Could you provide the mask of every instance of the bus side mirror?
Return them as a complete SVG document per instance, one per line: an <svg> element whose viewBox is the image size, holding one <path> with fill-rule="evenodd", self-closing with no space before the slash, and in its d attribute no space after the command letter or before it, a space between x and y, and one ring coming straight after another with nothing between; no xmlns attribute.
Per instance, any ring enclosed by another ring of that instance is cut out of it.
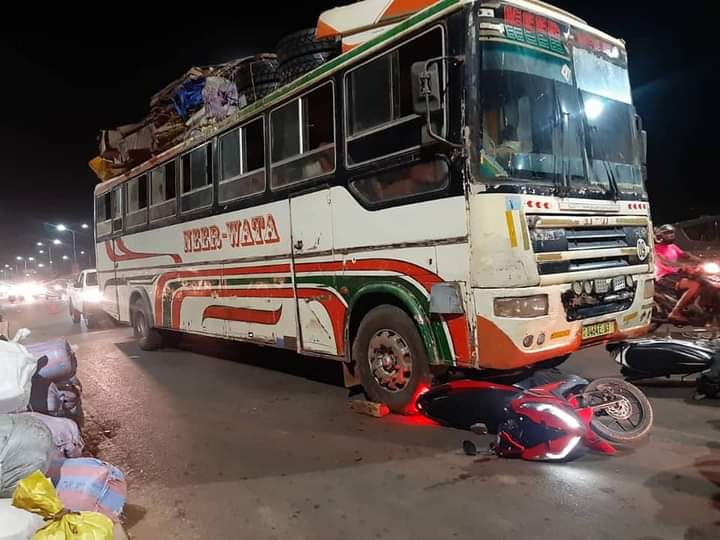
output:
<svg viewBox="0 0 720 540"><path fill-rule="evenodd" d="M436 62L429 66L430 62L421 61L413 63L411 68L413 107L414 113L420 115L425 115L429 112L437 111L441 109L442 105L440 89L440 79L438 65Z"/></svg>
<svg viewBox="0 0 720 540"><path fill-rule="evenodd" d="M443 99L440 81L440 64L444 66L446 62L451 63L464 63L464 56L443 56L425 61L413 63L411 67L411 82L414 113L425 117L427 134L433 139L459 149L465 149L463 144L452 142L436 132L432 120L432 113L443 109Z"/></svg>

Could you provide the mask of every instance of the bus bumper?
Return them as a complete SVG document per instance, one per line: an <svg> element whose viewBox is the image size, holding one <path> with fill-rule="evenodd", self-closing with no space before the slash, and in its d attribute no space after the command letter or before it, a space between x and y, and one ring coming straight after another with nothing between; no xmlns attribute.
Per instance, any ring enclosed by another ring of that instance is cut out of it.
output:
<svg viewBox="0 0 720 540"><path fill-rule="evenodd" d="M638 276L634 298L629 308L605 315L569 322L561 296L571 288L570 284L518 289L473 289L472 296L475 306L475 341L472 361L477 368L496 369L515 369L570 354L582 348L646 334L650 327L653 303L652 297L645 298L645 281L653 279L652 275ZM499 298L508 298L539 295L548 294L548 313L544 316L532 318L519 318L497 317L494 311L494 299Z"/></svg>

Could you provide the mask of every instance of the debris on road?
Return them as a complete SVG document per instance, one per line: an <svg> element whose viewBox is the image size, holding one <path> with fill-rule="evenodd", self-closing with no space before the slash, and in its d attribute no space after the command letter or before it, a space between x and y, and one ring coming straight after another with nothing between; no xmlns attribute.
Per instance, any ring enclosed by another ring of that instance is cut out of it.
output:
<svg viewBox="0 0 720 540"><path fill-rule="evenodd" d="M37 368L38 361L20 343L13 341L0 341L0 414L4 414L26 410L30 399L32 380Z"/></svg>
<svg viewBox="0 0 720 540"><path fill-rule="evenodd" d="M2 524L0 531L0 540L28 540L43 526L44 522L43 518L26 510L17 508L12 505L12 499L0 499L0 524Z"/></svg>
<svg viewBox="0 0 720 540"><path fill-rule="evenodd" d="M48 523L33 536L33 540L73 540L81 538L85 540L113 540L113 521L100 513L84 511L79 513L66 510L53 485L40 471L36 471L20 482L13 498L13 506L30 511L39 515Z"/></svg>
<svg viewBox="0 0 720 540"><path fill-rule="evenodd" d="M390 410L385 404L368 401L367 400L353 399L348 402L350 409L355 412L366 415L378 418L382 418L390 414Z"/></svg>
<svg viewBox="0 0 720 540"><path fill-rule="evenodd" d="M37 374L42 378L53 381L60 381L67 380L75 376L77 367L77 359L74 351L69 343L66 339L53 339L51 340L25 345L26 350L34 357L38 359L38 369Z"/></svg>
<svg viewBox="0 0 720 540"><path fill-rule="evenodd" d="M103 461L92 458L60 459L52 463L48 471L48 475L52 480L64 505L72 511L90 511L102 513L114 522L119 523L127 496L127 486L124 474L117 468Z"/></svg>
<svg viewBox="0 0 720 540"><path fill-rule="evenodd" d="M38 413L32 412L30 413L25 413L21 416L30 416L39 420L45 424L51 432L56 451L53 455L53 459L78 458L82 456L84 447L84 442L78 426L73 420L65 418L54 417Z"/></svg>
<svg viewBox="0 0 720 540"><path fill-rule="evenodd" d="M6 414L0 416L0 498L11 496L18 482L36 470L40 470L44 473L48 471L55 448L50 431L43 422L35 418L23 415Z"/></svg>
<svg viewBox="0 0 720 540"><path fill-rule="evenodd" d="M27 535L28 527L35 521L20 510L2 510L9 505L6 500L0 507L0 515L11 514L14 528L0 530L0 540L22 540L46 538L89 538L96 539L113 538L113 528L122 533L118 537L125 537L121 524L121 517L127 496L127 487L124 475L117 467L93 458L83 457L85 445L81 432L83 418L81 398L82 386L76 375L77 359L74 350L65 339L57 339L25 346L19 343L30 335L29 330L22 329L13 341L0 340L0 497L14 497L21 502L15 506L39 513L52 522L34 536L37 526ZM62 532L67 524L76 527L77 533L68 537ZM69 521L63 506L70 512L83 512ZM46 506L57 510L40 512ZM3 536L6 530L11 530L11 536ZM40 497L33 504L32 496ZM77 535L84 531L87 536Z"/></svg>

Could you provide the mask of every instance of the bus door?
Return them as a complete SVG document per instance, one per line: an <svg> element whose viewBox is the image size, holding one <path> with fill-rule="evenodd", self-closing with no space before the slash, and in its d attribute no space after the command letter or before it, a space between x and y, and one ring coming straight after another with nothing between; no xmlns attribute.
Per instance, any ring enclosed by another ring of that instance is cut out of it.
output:
<svg viewBox="0 0 720 540"><path fill-rule="evenodd" d="M293 263L295 291L297 300L299 338L301 351L333 355L342 354L340 340L333 329L338 326L332 317L338 315L336 306L339 301L335 293L335 274L333 262L333 228L331 208L331 194L329 188L320 191L295 197L290 200Z"/></svg>
<svg viewBox="0 0 720 540"><path fill-rule="evenodd" d="M102 305L103 310L116 320L120 320L119 297L119 262L115 254L122 253L117 243L120 239L115 237L115 234L122 232L124 228L122 186L118 186L111 191L106 202L109 206L110 218L113 236L113 239L106 241L111 243L112 261L112 278L104 282L99 282L103 296Z"/></svg>

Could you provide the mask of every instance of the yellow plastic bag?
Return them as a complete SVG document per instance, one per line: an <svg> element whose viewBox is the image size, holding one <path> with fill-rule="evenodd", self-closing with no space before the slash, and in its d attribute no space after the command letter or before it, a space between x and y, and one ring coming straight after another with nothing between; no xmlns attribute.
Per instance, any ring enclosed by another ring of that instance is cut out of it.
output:
<svg viewBox="0 0 720 540"><path fill-rule="evenodd" d="M36 471L18 483L13 498L13 506L41 515L49 524L35 534L32 540L113 540L113 524L111 520L102 514L91 512L74 513L65 510L51 482L40 471Z"/></svg>

